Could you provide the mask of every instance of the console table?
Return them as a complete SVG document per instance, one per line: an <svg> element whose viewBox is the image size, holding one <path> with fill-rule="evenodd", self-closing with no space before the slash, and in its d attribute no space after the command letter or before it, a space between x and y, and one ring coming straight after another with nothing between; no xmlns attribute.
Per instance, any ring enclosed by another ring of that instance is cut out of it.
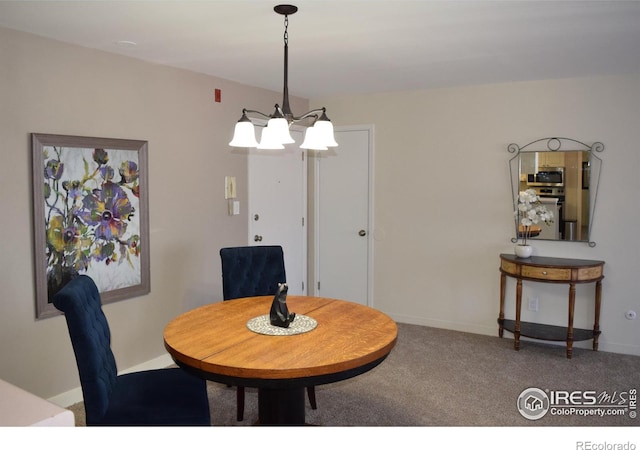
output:
<svg viewBox="0 0 640 450"><path fill-rule="evenodd" d="M551 341L566 341L566 356L571 359L573 342L593 339L593 350L598 351L598 338L601 332L599 328L599 320L601 304L601 284L604 277L603 272L604 261L559 258L534 256L527 258L519 258L511 254L501 254L500 277L500 311L498 320L499 328L499 335L502 339L505 328L514 334L514 349L519 351L520 341L520 336ZM569 284L568 307L568 323L567 327L521 322L522 290L522 280L550 283ZM593 330L574 328L575 285L579 283L591 283L595 281L595 316ZM515 320L505 320L504 315L505 289L507 276L517 279L516 292L516 309Z"/></svg>

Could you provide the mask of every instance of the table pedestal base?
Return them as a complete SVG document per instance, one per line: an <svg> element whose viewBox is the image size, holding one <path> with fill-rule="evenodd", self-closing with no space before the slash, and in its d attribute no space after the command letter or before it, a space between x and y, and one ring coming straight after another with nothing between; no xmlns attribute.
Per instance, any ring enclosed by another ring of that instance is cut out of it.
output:
<svg viewBox="0 0 640 450"><path fill-rule="evenodd" d="M305 425L305 387L300 388L286 389L279 389L259 388L258 393L259 425Z"/></svg>

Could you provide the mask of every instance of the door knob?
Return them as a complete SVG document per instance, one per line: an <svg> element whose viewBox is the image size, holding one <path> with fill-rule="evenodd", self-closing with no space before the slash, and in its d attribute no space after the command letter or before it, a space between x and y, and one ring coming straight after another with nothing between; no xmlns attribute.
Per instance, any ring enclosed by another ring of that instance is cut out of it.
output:
<svg viewBox="0 0 640 450"><path fill-rule="evenodd" d="M255 235L254 237L254 241L257 242L261 242L262 240L262 236L258 235Z"/></svg>
<svg viewBox="0 0 640 450"><path fill-rule="evenodd" d="M358 236L364 237L362 236L366 236L366 231L364 230L360 230L358 234L360 235Z"/></svg>

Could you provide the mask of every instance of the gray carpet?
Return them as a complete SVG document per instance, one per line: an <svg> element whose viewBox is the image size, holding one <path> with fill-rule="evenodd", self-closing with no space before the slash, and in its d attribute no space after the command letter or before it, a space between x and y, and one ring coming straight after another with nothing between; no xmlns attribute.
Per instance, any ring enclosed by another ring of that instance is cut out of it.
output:
<svg viewBox="0 0 640 450"><path fill-rule="evenodd" d="M516 409L517 398L525 388L535 387L543 390L594 391L626 396L630 390L640 388L640 357L574 348L573 359L566 359L564 347L522 340L520 352L514 352L512 336L501 338L405 324L399 324L398 344L384 362L369 372L349 380L316 387L318 410L311 410L307 402L307 422L314 425L331 426L627 426L640 426L640 418L631 419L628 414L621 416L581 416L574 414L562 416L548 414L536 421L526 420ZM257 421L257 390L246 389L245 421L237 422L235 418L236 406L235 389L216 383L208 383L213 426L249 426ZM76 415L78 425L84 425L82 403L70 407Z"/></svg>

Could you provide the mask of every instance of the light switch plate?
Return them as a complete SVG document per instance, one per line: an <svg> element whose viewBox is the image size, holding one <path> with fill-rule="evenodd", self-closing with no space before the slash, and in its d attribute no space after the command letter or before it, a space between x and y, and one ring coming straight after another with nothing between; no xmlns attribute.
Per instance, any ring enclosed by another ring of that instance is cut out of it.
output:
<svg viewBox="0 0 640 450"><path fill-rule="evenodd" d="M236 178L233 176L225 176L225 199L231 199L236 198L237 194L236 193Z"/></svg>

